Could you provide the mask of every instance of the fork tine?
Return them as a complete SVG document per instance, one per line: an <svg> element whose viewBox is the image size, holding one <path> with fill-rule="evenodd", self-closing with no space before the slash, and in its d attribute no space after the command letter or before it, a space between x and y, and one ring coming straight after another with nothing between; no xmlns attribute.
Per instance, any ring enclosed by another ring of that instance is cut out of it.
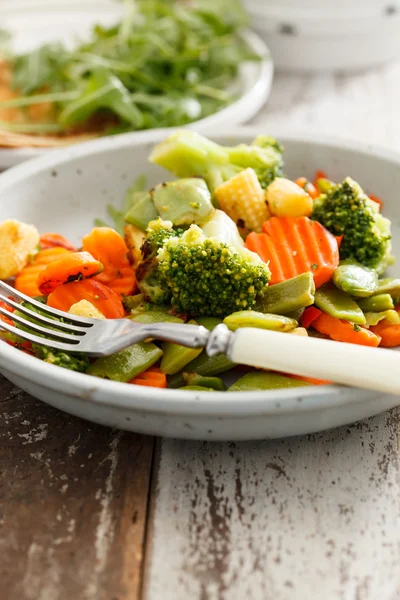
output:
<svg viewBox="0 0 400 600"><path fill-rule="evenodd" d="M32 330L37 333L42 334L46 336L50 336L61 341L65 341L69 340L73 341L77 340L77 336L72 335L68 333L64 332L57 331L45 328L30 321L28 321L14 313L10 313L9 311L5 309L0 306L0 314L25 327Z"/></svg>
<svg viewBox="0 0 400 600"><path fill-rule="evenodd" d="M82 317L77 316L61 311L57 309L48 307L47 305L43 304L16 290L12 287L0 280L0 289L4 290L13 297L26 302L38 308L44 312L51 315L67 319L76 325L80 325L82 327L87 327L92 325L89 319Z"/></svg>
<svg viewBox="0 0 400 600"><path fill-rule="evenodd" d="M51 319L44 316L31 310L20 304L0 294L0 301L15 308L20 312L33 318L38 322L52 326L68 332L75 332L79 335L84 335L86 330L81 327L68 323L64 323L57 320Z"/></svg>
<svg viewBox="0 0 400 600"><path fill-rule="evenodd" d="M62 343L58 341L44 338L38 336L25 331L19 329L5 322L0 321L0 328L5 330L33 343L35 343L53 348L66 351L79 351L78 346L79 342L77 338L77 344L67 343Z"/></svg>

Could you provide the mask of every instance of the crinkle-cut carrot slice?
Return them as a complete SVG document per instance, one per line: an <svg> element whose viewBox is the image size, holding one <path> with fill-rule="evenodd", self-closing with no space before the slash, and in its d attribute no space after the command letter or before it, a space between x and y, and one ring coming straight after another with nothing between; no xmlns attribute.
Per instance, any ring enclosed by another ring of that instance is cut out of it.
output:
<svg viewBox="0 0 400 600"><path fill-rule="evenodd" d="M269 262L271 273L271 284L286 280L305 272L312 272L316 287L319 287L331 279L333 272L339 263L339 253L337 241L333 235L319 223L311 220L307 217L273 217L263 224L263 233L259 234L253 232L248 235L246 241L247 248L257 253L265 262Z"/></svg>

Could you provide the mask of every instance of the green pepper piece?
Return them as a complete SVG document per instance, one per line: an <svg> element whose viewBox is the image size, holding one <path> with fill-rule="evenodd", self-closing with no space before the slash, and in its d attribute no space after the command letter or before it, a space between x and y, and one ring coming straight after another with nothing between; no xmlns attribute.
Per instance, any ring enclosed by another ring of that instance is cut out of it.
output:
<svg viewBox="0 0 400 600"><path fill-rule="evenodd" d="M153 188L151 192L154 204L158 212L163 220L171 221L175 225L189 225L193 223L198 224L209 216L215 210L211 202L211 195L205 180L198 178L186 178L159 184Z"/></svg>
<svg viewBox="0 0 400 600"><path fill-rule="evenodd" d="M204 376L195 373L183 372L183 378L187 385L192 386L194 385L197 386L205 387L220 391L226 391L226 386L222 379L218 377Z"/></svg>
<svg viewBox="0 0 400 600"><path fill-rule="evenodd" d="M377 294L391 294L392 298L400 296L400 278L385 278L378 281L378 285Z"/></svg>
<svg viewBox="0 0 400 600"><path fill-rule="evenodd" d="M289 331L295 329L299 323L293 319L280 315L264 313L249 310L247 311L240 311L233 313L225 318L223 322L231 330L235 330L242 327L259 328L277 331Z"/></svg>
<svg viewBox="0 0 400 600"><path fill-rule="evenodd" d="M237 365L229 360L223 353L213 357L209 357L204 350L199 356L186 366L186 371L196 373L205 376L213 376L230 370ZM184 385L184 381L182 373L178 373L169 378L168 383L168 387L176 388Z"/></svg>
<svg viewBox="0 0 400 600"><path fill-rule="evenodd" d="M360 308L365 312L381 312L387 310L394 309L394 303L392 298L390 294L377 294L377 295L357 301Z"/></svg>
<svg viewBox="0 0 400 600"><path fill-rule="evenodd" d="M178 388L178 389L186 391L200 391L209 392L216 391L209 387L204 387L197 385L187 385L189 386L185 386Z"/></svg>
<svg viewBox="0 0 400 600"><path fill-rule="evenodd" d="M158 218L158 213L156 208L154 205L153 200L149 192L137 192L137 195L135 199L135 203L132 207L126 214L124 218L126 222L132 224L145 231L150 222Z"/></svg>
<svg viewBox="0 0 400 600"><path fill-rule="evenodd" d="M248 373L247 373L228 388L228 391L250 391L275 389L282 389L296 387L304 387L309 385L309 383L280 374L262 371L253 371Z"/></svg>
<svg viewBox="0 0 400 600"><path fill-rule="evenodd" d="M378 276L375 270L367 267L365 267L355 261L346 260L341 262L339 266L335 270L333 274L333 283L341 290L353 296L362 298L369 297L377 291L378 287Z"/></svg>
<svg viewBox="0 0 400 600"><path fill-rule="evenodd" d="M314 303L315 286L312 274L311 272L306 272L290 279L273 285L266 288L265 292L258 297L255 310L266 313L282 314L286 314L299 309L308 307Z"/></svg>
<svg viewBox="0 0 400 600"><path fill-rule="evenodd" d="M374 326L384 319L388 320L391 324L396 325L400 325L400 316L396 310L391 309L380 312L366 312L365 315L366 319L366 323L368 327Z"/></svg>
<svg viewBox="0 0 400 600"><path fill-rule="evenodd" d="M160 366L162 372L168 375L172 375L182 370L185 366L196 358L202 352L203 348L191 348L170 342L162 342L163 357ZM191 324L198 324L193 320L188 322Z"/></svg>
<svg viewBox="0 0 400 600"><path fill-rule="evenodd" d="M348 320L361 325L365 324L366 321L363 312L352 298L344 292L328 284L325 284L315 292L315 305L324 312L336 318Z"/></svg>
<svg viewBox="0 0 400 600"><path fill-rule="evenodd" d="M125 349L107 357L101 357L91 364L87 372L88 374L107 379L123 382L128 382L157 362L163 354L161 349L153 343L139 342Z"/></svg>

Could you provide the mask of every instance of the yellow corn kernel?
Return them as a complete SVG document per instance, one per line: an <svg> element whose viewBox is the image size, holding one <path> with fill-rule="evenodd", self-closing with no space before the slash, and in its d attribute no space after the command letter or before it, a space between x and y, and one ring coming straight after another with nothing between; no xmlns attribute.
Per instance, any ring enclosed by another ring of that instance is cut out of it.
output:
<svg viewBox="0 0 400 600"><path fill-rule="evenodd" d="M71 306L68 312L74 315L79 316L96 319L105 319L104 315L91 303L84 299L76 303Z"/></svg>
<svg viewBox="0 0 400 600"><path fill-rule="evenodd" d="M36 227L18 221L13 219L9 219L0 224L0 279L7 279L15 276L23 268L27 265L30 257L37 248L40 240L40 237Z"/></svg>
<svg viewBox="0 0 400 600"><path fill-rule="evenodd" d="M308 333L306 329L302 327L297 327L297 328L287 333L291 333L290 334L299 336L308 337Z"/></svg>
<svg viewBox="0 0 400 600"><path fill-rule="evenodd" d="M265 199L265 194L253 169L247 168L222 184L215 189L215 196L221 207L236 223L240 229L245 229L260 232L263 224L268 218L268 211Z"/></svg>
<svg viewBox="0 0 400 600"><path fill-rule="evenodd" d="M281 217L293 217L310 216L313 208L313 201L309 194L294 182L284 178L277 178L267 187L266 194L269 208L272 214Z"/></svg>

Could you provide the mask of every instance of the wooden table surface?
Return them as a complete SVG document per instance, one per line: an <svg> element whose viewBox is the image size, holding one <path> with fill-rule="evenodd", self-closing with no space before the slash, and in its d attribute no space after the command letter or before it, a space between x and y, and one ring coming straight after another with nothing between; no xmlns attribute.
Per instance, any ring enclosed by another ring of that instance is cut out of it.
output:
<svg viewBox="0 0 400 600"><path fill-rule="evenodd" d="M400 596L400 413L398 409L353 425L305 437L252 443L209 443L154 439L95 426L46 406L0 378L0 598L6 600L315 600L398 600ZM400 150L400 64L351 76L277 76L270 103L255 120L262 132L281 126L345 136Z"/></svg>

